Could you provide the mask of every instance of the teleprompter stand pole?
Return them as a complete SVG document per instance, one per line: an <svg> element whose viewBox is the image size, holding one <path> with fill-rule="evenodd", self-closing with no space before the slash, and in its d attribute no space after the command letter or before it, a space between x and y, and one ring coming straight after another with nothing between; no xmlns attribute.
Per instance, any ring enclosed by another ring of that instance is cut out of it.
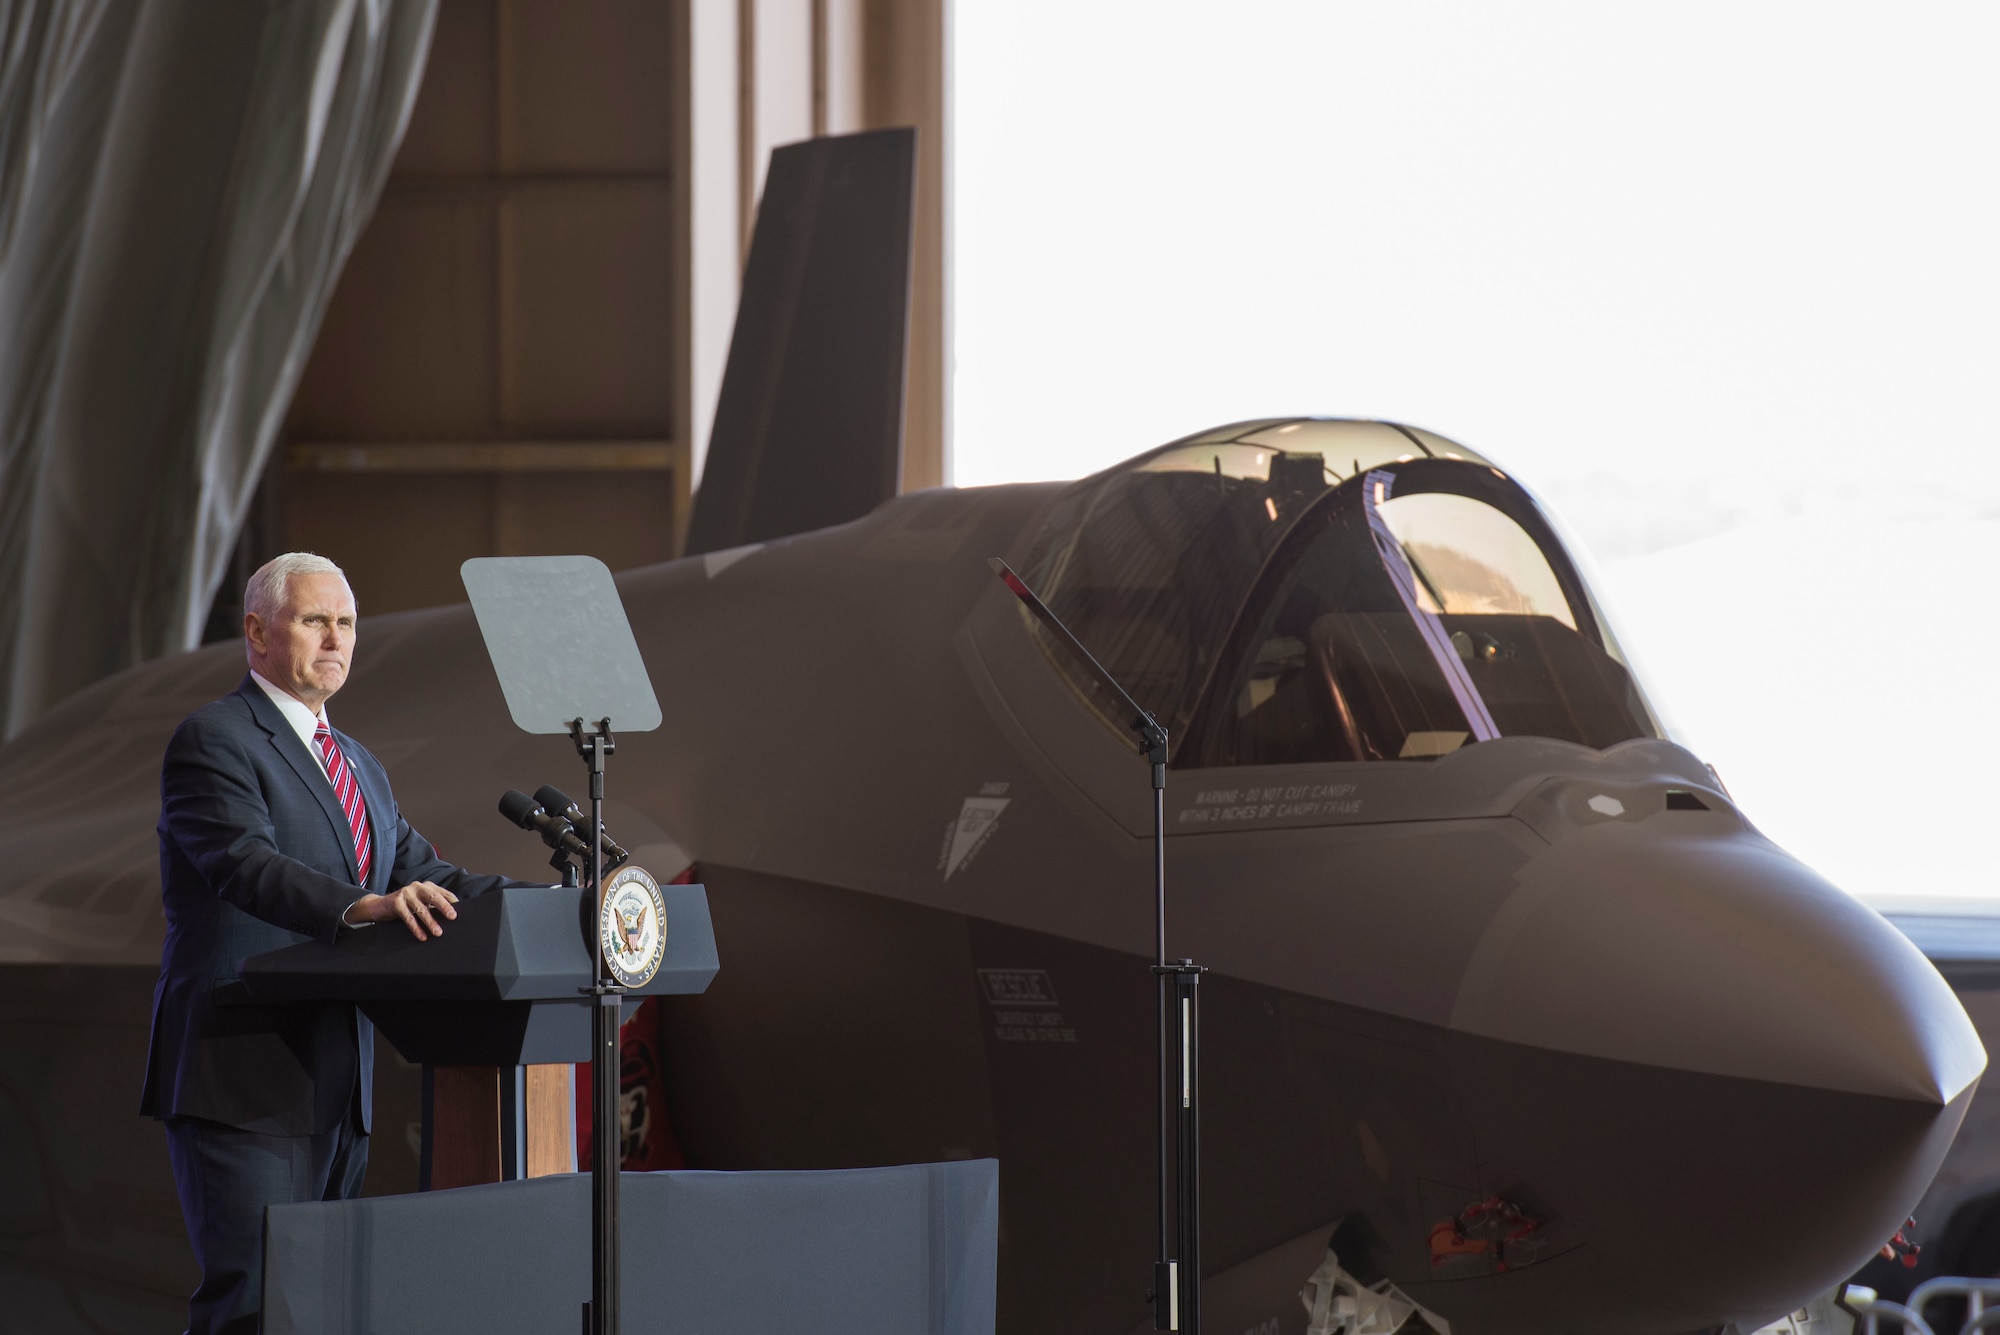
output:
<svg viewBox="0 0 2000 1335"><path fill-rule="evenodd" d="M602 937L608 851L614 868L621 859L603 831L604 766L617 747L611 731L613 718L629 733L655 730L663 717L612 573L595 557L569 556L472 558L460 572L514 724L529 735L568 735L589 770L589 847L582 848L587 906L596 908L587 932L593 965L591 986L578 989L592 1010L592 1086L594 1093L592 1173L592 1271L589 1303L581 1304L584 1335L615 1335L619 1328L619 1171L621 1166L619 1033L624 990L615 959L606 959ZM582 813L569 823L581 835Z"/></svg>
<svg viewBox="0 0 2000 1335"><path fill-rule="evenodd" d="M1178 1038L1180 1077L1176 1113L1178 1162L1179 1278L1178 1293L1182 1328L1199 1333L1201 1271L1199 1215L1199 1019L1198 984L1203 968L1185 957L1170 965L1155 967L1165 989L1171 983ZM1156 1329L1175 1329L1170 1325L1162 1325L1156 1310Z"/></svg>
<svg viewBox="0 0 2000 1335"><path fill-rule="evenodd" d="M1158 993L1158 1248L1152 1297L1156 1330L1200 1333L1200 1303L1198 985L1203 968L1185 957L1169 964L1166 953L1165 848L1165 778L1169 749L1169 734L1151 713L1140 706L1006 563L996 556L987 562L1004 583L1131 713L1140 751L1148 760L1153 794L1153 856L1156 960L1153 967ZM1178 1239L1171 1236L1167 1201L1170 1172L1174 1182ZM1170 1170L1169 1139L1176 1147L1175 1163Z"/></svg>
<svg viewBox="0 0 2000 1335"><path fill-rule="evenodd" d="M581 718L572 721L569 734L589 769L591 848L588 887L597 908L590 918L595 982L586 990L592 1001L592 1188L592 1297L583 1307L583 1335L618 1335L618 1192L622 1145L619 1121L620 1093L620 1036L623 988L612 978L604 953L601 929L604 861L603 805L605 758L616 751L609 719L600 719L590 733Z"/></svg>

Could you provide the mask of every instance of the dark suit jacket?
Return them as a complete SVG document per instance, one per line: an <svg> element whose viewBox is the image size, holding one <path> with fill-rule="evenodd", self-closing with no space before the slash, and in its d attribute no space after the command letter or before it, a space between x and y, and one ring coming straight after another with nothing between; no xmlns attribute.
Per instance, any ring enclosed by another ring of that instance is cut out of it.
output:
<svg viewBox="0 0 2000 1335"><path fill-rule="evenodd" d="M154 1002L150 1049L141 1112L160 1119L185 1114L268 1134L303 1136L331 1130L352 1113L366 1132L372 1100L373 1026L349 1003L288 1005L216 1004L215 989L234 980L245 957L314 939L331 942L344 929L339 916L360 896L351 829L312 753L261 688L247 674L235 692L198 710L181 724L168 746L162 773L162 813L158 828L167 932ZM434 881L463 898L514 882L499 876L476 876L446 862L399 814L382 764L359 743L337 730L333 733L358 781L368 807L374 850L367 892L379 894L417 880ZM398 922L357 930L406 931Z"/></svg>

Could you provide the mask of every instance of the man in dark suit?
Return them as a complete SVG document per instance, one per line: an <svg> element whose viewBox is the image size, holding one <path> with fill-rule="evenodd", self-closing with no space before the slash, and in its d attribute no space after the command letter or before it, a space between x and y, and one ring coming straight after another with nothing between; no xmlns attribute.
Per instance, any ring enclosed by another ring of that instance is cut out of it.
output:
<svg viewBox="0 0 2000 1335"><path fill-rule="evenodd" d="M180 1200L203 1279L190 1301L190 1335L255 1335L261 1306L263 1209L273 1203L356 1197L365 1178L372 1093L373 1026L348 1003L285 1006L217 1003L216 993L251 955L356 929L409 930L421 941L441 934L458 898L516 883L451 866L402 818L381 765L361 744L327 726L326 702L346 682L355 642L356 603L338 566L310 553L290 553L262 566L246 587L244 629L250 672L233 693L198 710L178 727L164 758L159 836L167 928L141 1112L164 1120Z"/></svg>

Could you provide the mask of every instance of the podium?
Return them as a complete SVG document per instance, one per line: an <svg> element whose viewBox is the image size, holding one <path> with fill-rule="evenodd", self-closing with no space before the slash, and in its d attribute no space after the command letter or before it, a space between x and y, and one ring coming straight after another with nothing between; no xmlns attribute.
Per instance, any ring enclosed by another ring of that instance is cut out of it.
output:
<svg viewBox="0 0 2000 1335"><path fill-rule="evenodd" d="M593 1056L591 988L595 966L587 935L595 906L587 891L576 887L519 887L464 899L442 936L420 941L398 923L342 932L334 943L310 942L244 960L239 978L250 999L262 1003L345 1001L355 1003L404 1058L424 1067L423 1183L428 1190L575 1171L571 1068ZM718 957L704 886L673 884L659 886L666 905L664 956L654 979L626 994L633 998L702 993L717 973Z"/></svg>

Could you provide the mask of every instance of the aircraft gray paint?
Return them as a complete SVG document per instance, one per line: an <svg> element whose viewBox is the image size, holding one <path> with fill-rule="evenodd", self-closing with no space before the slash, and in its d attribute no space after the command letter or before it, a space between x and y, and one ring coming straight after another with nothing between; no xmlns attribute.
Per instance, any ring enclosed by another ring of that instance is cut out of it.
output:
<svg viewBox="0 0 2000 1335"><path fill-rule="evenodd" d="M1911 1235L1923 1248L1914 1268L1872 1262L1857 1278L1889 1299L1902 1302L1918 1284L1937 1276L1990 1276L2000 1270L2000 1103L1989 1089L1971 1102L1950 1150L1914 1212L1917 1226ZM1917 945L1958 993L1984 1044L1993 1044L2000 1033L2000 918L1989 898L1900 895L1871 902L1887 919Z"/></svg>
<svg viewBox="0 0 2000 1335"><path fill-rule="evenodd" d="M617 580L668 722L623 740L609 770L608 826L658 875L695 863L709 888L723 967L710 993L668 1007L671 1117L696 1166L840 1166L995 1154L1002 1164L1002 1330L1118 1335L1145 1325L1152 1240L1154 1063L1147 776L1134 748L984 564L1004 555L1176 731L1168 791L1170 951L1204 961L1204 1296L1210 1332L1303 1330L1297 1293L1339 1225L1340 1263L1366 1281L1385 1277L1464 1334L1672 1335L1767 1319L1831 1288L1886 1240L1929 1184L1974 1091L1986 1057L1953 992L1904 936L1758 834L1703 763L1659 732L1576 570L1525 492L1489 462L1441 437L1382 424L1280 418L1194 436L1084 482L912 493L844 526L628 572ZM156 762L177 720L239 680L241 648L223 644L136 669L77 694L0 753L0 1278L39 1307L36 1329L157 1329L185 1291L185 1249L157 1134L133 1115L162 922L155 875ZM406 815L456 861L535 876L541 852L492 812L500 790L576 779L569 742L514 731L467 606L366 617L354 672L331 712L385 761ZM1566 718L1593 743L1514 733L1530 718Z"/></svg>

